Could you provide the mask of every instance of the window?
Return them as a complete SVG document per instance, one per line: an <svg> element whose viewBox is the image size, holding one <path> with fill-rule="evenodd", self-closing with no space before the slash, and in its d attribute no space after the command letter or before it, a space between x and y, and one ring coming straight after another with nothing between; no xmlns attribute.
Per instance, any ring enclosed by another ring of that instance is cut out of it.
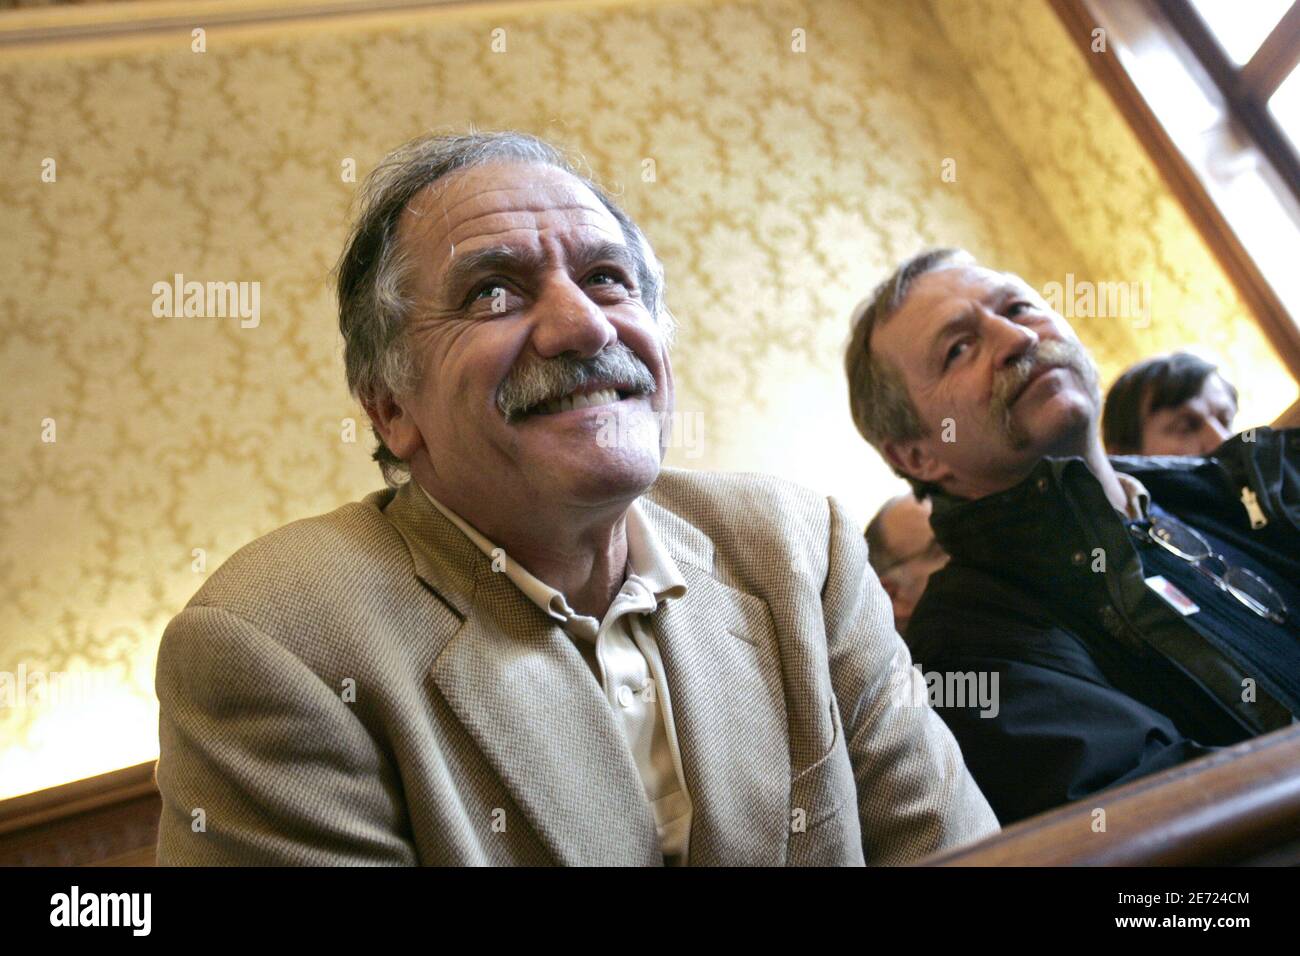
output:
<svg viewBox="0 0 1300 956"><path fill-rule="evenodd" d="M1300 69L1293 69L1269 100L1270 112L1290 141L1292 148L1300 150Z"/></svg>
<svg viewBox="0 0 1300 956"><path fill-rule="evenodd" d="M1250 133L1296 197L1300 200L1300 90L1296 90L1297 65L1300 61L1300 3L1295 0L1161 0L1160 7L1200 62L1225 99L1234 119Z"/></svg>
<svg viewBox="0 0 1300 956"><path fill-rule="evenodd" d="M1192 7L1235 64L1243 67L1258 50L1292 4L1292 0L1248 0L1244 2L1227 2L1223 0L1191 0Z"/></svg>
<svg viewBox="0 0 1300 956"><path fill-rule="evenodd" d="M1066 27L1225 270L1293 376L1300 380L1300 272L1295 265L1300 229L1300 0L1049 0ZM1300 401L1274 424L1300 425Z"/></svg>

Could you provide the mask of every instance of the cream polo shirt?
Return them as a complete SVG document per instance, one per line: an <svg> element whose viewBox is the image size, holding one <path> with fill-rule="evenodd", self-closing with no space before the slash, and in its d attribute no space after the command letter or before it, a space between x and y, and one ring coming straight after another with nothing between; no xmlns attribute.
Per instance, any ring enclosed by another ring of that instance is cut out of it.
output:
<svg viewBox="0 0 1300 956"><path fill-rule="evenodd" d="M524 595L558 623L570 637L587 646L586 658L592 650L605 696L631 751L656 823L661 850L667 865L686 865L688 858L688 842L692 811L673 720L670 696L659 648L647 618L661 602L683 596L687 588L679 570L634 502L626 513L627 567L625 582L601 621L573 611L562 593L545 584L497 549L488 539L425 491L431 503L488 557L504 557L504 572Z"/></svg>
<svg viewBox="0 0 1300 956"><path fill-rule="evenodd" d="M1116 476L1126 496L1126 512L1123 517L1133 521L1146 519L1150 498L1149 492L1141 482L1127 474L1116 471Z"/></svg>

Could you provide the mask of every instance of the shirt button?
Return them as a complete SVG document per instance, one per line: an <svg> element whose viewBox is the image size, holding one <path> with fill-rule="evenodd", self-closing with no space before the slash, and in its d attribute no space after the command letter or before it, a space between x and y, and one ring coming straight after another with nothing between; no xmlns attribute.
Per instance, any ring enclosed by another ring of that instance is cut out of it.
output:
<svg viewBox="0 0 1300 956"><path fill-rule="evenodd" d="M1046 492L1050 481L1045 477L1039 477L1036 482L1036 487L1039 492Z"/></svg>
<svg viewBox="0 0 1300 956"><path fill-rule="evenodd" d="M1086 557L1083 551L1077 551L1072 556L1072 560L1075 565L1080 565L1084 564Z"/></svg>
<svg viewBox="0 0 1300 956"><path fill-rule="evenodd" d="M616 696L619 703L622 707L627 708L631 707L634 701L633 689L626 685L622 685L617 689Z"/></svg>

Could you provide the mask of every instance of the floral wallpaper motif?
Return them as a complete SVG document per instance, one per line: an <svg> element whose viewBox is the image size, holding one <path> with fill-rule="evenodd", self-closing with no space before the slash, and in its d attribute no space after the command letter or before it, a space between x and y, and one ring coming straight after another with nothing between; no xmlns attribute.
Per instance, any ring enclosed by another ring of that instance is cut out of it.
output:
<svg viewBox="0 0 1300 956"><path fill-rule="evenodd" d="M577 150L641 223L668 267L668 299L681 324L675 354L679 409L691 424L669 456L678 466L773 471L842 497L865 518L897 482L857 436L849 419L840 362L850 309L898 259L928 244L958 244L1033 281L1150 277L1161 312L1146 330L1098 321L1079 325L1108 376L1140 353L1202 341L1227 356L1229 373L1258 385L1242 417L1265 422L1294 400L1296 389L1045 4L1003 0L655 3L627 1L445 9L267 27L208 29L201 53L186 32L0 51L0 325L0 448L6 475L0 494L0 798L149 759L157 753L152 668L161 631L210 572L245 542L286 522L330 509L379 487L362 417L345 392L328 272L340 248L356 183L388 148L430 127L521 127ZM258 284L258 321L157 315L155 288L182 280Z"/></svg>

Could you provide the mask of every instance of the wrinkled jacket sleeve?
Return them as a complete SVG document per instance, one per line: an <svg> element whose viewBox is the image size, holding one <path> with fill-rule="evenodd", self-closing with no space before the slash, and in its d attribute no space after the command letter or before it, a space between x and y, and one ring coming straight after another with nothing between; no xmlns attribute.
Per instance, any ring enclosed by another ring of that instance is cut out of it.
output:
<svg viewBox="0 0 1300 956"><path fill-rule="evenodd" d="M156 689L160 704L160 759L155 773L162 800L157 857L159 865L409 865L417 862L415 851L406 836L406 814L392 769L341 693L328 687L308 666L245 619L219 607L191 605L173 620L163 636L156 671Z"/></svg>
<svg viewBox="0 0 1300 956"><path fill-rule="evenodd" d="M1004 825L1212 752L1215 748L1204 746L1184 736L1168 718L1110 685L1091 661L1078 656L1051 662L955 654L934 662L942 672L980 672L997 675L997 711L983 717L978 707L941 707L936 709L952 730L977 781ZM1104 796L1097 795L1098 806L1104 806Z"/></svg>
<svg viewBox="0 0 1300 956"><path fill-rule="evenodd" d="M998 831L998 822L967 768L953 736L916 687L919 676L912 667L909 651L894 629L891 605L869 564L861 531L832 498L829 567L822 594L832 683L846 735L856 786L864 856L868 864L901 864L977 840Z"/></svg>

